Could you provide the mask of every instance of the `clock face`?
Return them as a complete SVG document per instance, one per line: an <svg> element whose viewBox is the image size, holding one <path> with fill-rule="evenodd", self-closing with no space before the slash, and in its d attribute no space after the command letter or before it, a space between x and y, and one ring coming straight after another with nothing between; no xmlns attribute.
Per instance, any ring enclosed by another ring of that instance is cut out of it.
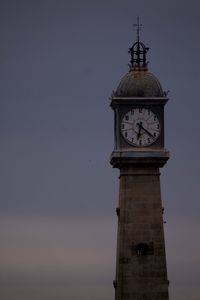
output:
<svg viewBox="0 0 200 300"><path fill-rule="evenodd" d="M161 126L159 121L156 115L150 110L146 108L133 108L125 114L122 120L121 125L121 131L122 135L127 142L137 147L143 147L148 146L155 142L159 136L161 131Z"/></svg>

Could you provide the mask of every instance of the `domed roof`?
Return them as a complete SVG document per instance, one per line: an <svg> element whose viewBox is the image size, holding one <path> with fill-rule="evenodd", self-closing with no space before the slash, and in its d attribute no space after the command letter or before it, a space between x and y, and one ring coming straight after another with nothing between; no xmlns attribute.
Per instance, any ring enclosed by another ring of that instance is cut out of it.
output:
<svg viewBox="0 0 200 300"><path fill-rule="evenodd" d="M130 69L129 73L126 74L122 79L117 88L115 93L115 97L163 97L164 95L161 85L157 78L151 73L146 70L148 69L141 69L133 68L135 69Z"/></svg>

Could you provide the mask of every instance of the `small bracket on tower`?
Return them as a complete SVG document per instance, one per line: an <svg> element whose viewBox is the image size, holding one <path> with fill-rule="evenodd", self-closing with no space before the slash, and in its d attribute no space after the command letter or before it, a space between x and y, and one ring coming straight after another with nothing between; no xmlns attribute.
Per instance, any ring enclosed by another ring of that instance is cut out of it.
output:
<svg viewBox="0 0 200 300"><path fill-rule="evenodd" d="M120 208L118 206L116 209L116 213L119 218L120 212Z"/></svg>
<svg viewBox="0 0 200 300"><path fill-rule="evenodd" d="M117 287L117 281L115 280L113 280L113 285L116 290Z"/></svg>

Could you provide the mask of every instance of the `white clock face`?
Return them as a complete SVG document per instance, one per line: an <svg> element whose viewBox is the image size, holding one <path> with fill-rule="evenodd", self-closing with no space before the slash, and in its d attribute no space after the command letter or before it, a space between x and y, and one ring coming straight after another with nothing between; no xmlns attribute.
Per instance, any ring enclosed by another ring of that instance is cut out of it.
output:
<svg viewBox="0 0 200 300"><path fill-rule="evenodd" d="M127 142L137 147L143 147L151 145L152 143L156 141L160 134L161 130L161 126L159 121L156 115L150 110L146 108L133 108L125 114L122 120L121 125L121 131L122 135Z"/></svg>

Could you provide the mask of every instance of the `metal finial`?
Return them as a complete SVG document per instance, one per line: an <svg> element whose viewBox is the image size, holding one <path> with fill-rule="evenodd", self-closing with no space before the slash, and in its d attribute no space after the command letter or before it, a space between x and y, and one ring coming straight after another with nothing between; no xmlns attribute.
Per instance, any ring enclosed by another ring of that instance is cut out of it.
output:
<svg viewBox="0 0 200 300"><path fill-rule="evenodd" d="M139 20L139 15L137 18L137 24L135 24L133 25L137 27L137 40L129 50L130 55L131 53L130 69L143 69L141 70L147 69L146 54L148 52L149 48L146 48L144 44L141 42L140 41L140 33L142 25Z"/></svg>
<svg viewBox="0 0 200 300"><path fill-rule="evenodd" d="M137 30L137 42L141 41L140 40L140 34L141 28L143 25L144 24L140 24L139 20L139 16L137 16L137 24L133 24L134 27L138 27L136 28Z"/></svg>

